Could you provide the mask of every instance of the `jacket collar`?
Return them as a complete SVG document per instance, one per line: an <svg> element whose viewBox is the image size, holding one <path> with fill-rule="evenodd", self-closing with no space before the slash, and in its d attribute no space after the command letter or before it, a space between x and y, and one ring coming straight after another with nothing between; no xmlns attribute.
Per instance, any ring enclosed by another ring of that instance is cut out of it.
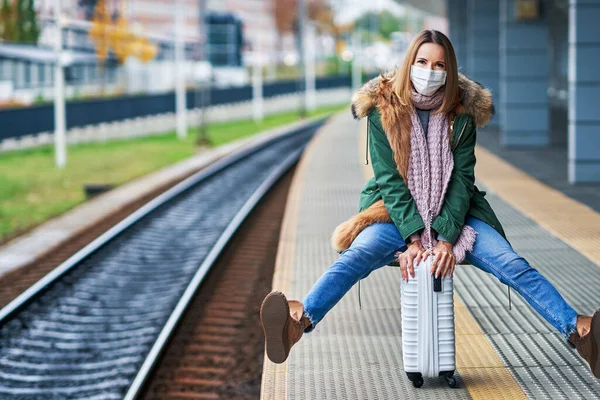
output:
<svg viewBox="0 0 600 400"><path fill-rule="evenodd" d="M455 111L457 114L464 113L471 115L477 127L482 127L486 125L495 112L490 90L485 88L479 83L468 78L459 72L459 87L461 90L461 104ZM385 99L391 95L391 81L396 71L393 70L370 80L359 89L352 98L352 112L355 119L365 118L374 107L381 108L383 102L389 105L390 101Z"/></svg>

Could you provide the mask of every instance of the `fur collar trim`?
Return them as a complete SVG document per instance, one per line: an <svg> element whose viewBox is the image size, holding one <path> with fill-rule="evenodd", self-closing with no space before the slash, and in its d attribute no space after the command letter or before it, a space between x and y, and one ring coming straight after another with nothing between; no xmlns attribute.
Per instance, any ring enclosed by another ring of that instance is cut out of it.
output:
<svg viewBox="0 0 600 400"><path fill-rule="evenodd" d="M468 78L459 72L459 85L462 94L461 105L455 109L456 113L465 113L470 115L473 119L477 127L481 127L486 126L495 111L490 90L485 88L479 83ZM359 119L367 116L374 106L381 109L383 103L394 102L389 96L391 94L391 84L389 80L393 78L395 71L390 71L370 80L360 88L352 98L352 111L354 118ZM381 92L387 92L388 95L380 98L384 94Z"/></svg>

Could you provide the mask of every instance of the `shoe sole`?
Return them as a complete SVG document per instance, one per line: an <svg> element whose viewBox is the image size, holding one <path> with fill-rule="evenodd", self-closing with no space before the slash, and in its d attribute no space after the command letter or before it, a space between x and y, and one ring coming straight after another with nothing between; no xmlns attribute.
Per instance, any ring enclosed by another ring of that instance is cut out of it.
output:
<svg viewBox="0 0 600 400"><path fill-rule="evenodd" d="M594 339L596 346L596 359L592 369L592 373L596 378L600 378L600 313L596 312L592 321L591 331L594 332Z"/></svg>
<svg viewBox="0 0 600 400"><path fill-rule="evenodd" d="M275 363L282 363L287 359L289 352L284 336L284 330L289 314L289 307L285 296L280 292L272 292L266 296L261 307L260 313L260 317L265 337L265 345L268 358Z"/></svg>

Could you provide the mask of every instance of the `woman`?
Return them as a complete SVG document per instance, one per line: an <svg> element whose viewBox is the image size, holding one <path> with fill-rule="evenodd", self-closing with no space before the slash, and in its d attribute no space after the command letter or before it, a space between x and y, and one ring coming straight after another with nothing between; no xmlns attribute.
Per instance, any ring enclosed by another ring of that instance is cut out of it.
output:
<svg viewBox="0 0 600 400"><path fill-rule="evenodd" d="M333 247L340 253L338 260L322 275L302 301L289 300L280 292L272 292L266 296L261 307L261 320L265 334L267 355L273 362L281 363L287 359L290 349L301 337L304 332L311 332L324 316L354 284L379 268L398 261L403 281L415 276L413 265L432 254L434 258L431 273L437 276L452 276L456 263L466 262L495 276L503 283L514 289L569 342L576 347L580 355L589 363L594 375L600 377L598 346L600 341L600 309L591 316L578 315L549 282L513 250L494 212L474 183L476 127L486 125L494 111L490 92L457 72L457 64L453 47L446 36L436 30L427 30L420 33L412 42L401 67L396 71L368 82L353 98L352 110L355 117L368 117L368 139L374 178L367 182L361 194L359 213L336 228L332 238Z"/></svg>

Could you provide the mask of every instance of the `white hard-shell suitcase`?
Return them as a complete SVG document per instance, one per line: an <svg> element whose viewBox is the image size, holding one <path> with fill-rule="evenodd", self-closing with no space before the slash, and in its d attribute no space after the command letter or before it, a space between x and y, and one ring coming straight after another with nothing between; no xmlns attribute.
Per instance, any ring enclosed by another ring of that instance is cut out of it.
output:
<svg viewBox="0 0 600 400"><path fill-rule="evenodd" d="M415 265L415 278L409 276L408 282L401 282L402 347L405 372L416 388L423 385L423 377L444 377L450 387L456 387L456 381L454 377L455 363L455 342L454 321L453 282L451 277L439 278L435 279L429 272L431 268L434 256L431 256Z"/></svg>

